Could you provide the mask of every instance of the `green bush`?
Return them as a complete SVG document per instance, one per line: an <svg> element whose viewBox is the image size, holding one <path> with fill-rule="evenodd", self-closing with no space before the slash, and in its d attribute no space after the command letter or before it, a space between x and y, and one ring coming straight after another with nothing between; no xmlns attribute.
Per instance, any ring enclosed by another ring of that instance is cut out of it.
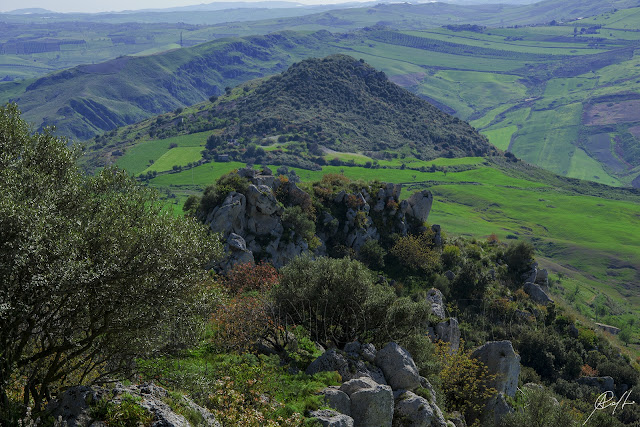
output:
<svg viewBox="0 0 640 427"><path fill-rule="evenodd" d="M544 389L530 388L525 388L523 392L518 394L519 401L515 411L504 416L499 425L501 427L520 427L525 426L548 427L556 427L560 426L567 427L578 426L579 424L571 417L570 412L564 405L561 405L556 402L552 393Z"/></svg>
<svg viewBox="0 0 640 427"><path fill-rule="evenodd" d="M107 425L111 427L130 427L149 426L152 422L154 418L152 414L145 408L138 404L141 399L125 393L121 397L120 403L113 402L108 400L100 400L90 409L90 416L95 420L102 421Z"/></svg>
<svg viewBox="0 0 640 427"><path fill-rule="evenodd" d="M224 175L217 180L215 184L207 187L204 192L197 210L198 216L203 219L217 206L223 202L230 192L235 191L239 193L246 194L250 183L246 178L240 176L234 172Z"/></svg>
<svg viewBox="0 0 640 427"><path fill-rule="evenodd" d="M377 241L372 239L367 241L363 244L358 252L358 259L364 263L368 267L374 270L380 270L384 268L385 264L385 257L387 253L380 245Z"/></svg>

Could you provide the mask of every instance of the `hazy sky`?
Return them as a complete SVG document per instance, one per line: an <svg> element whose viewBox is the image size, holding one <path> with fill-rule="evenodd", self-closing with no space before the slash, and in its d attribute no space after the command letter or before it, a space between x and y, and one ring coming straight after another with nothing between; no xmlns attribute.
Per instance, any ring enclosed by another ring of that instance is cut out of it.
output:
<svg viewBox="0 0 640 427"><path fill-rule="evenodd" d="M114 11L183 6L215 2L212 0L108 0L110 1L101 0L21 0L13 2L9 0L3 0L0 5L0 11L8 11L25 8L42 8L58 12L91 12ZM310 4L326 4L346 2L348 0L291 0L299 3Z"/></svg>

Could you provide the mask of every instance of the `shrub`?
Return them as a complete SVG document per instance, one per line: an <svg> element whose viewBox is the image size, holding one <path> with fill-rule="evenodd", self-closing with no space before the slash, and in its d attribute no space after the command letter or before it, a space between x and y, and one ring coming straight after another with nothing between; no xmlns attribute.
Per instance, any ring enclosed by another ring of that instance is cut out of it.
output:
<svg viewBox="0 0 640 427"><path fill-rule="evenodd" d="M364 263L368 267L374 270L380 270L384 268L385 264L384 260L387 252L381 247L378 241L372 239L368 240L363 244L358 252L358 259Z"/></svg>
<svg viewBox="0 0 640 427"><path fill-rule="evenodd" d="M440 258L438 252L433 249L433 242L434 232L430 229L418 235L409 235L398 238L390 252L407 271L414 272L428 273L439 267Z"/></svg>
<svg viewBox="0 0 640 427"><path fill-rule="evenodd" d="M550 392L544 389L530 388L526 388L522 393L518 395L521 399L519 407L515 412L505 415L498 426L503 427L518 427L525 426L554 427L561 426L565 427L576 426L579 424L571 417L569 409L563 405L559 405Z"/></svg>
<svg viewBox="0 0 640 427"><path fill-rule="evenodd" d="M224 304L220 305L212 315L212 325L214 330L213 345L221 350L243 352L251 350L258 340L269 336L273 330L274 324L270 315L265 298L260 295L240 295L233 297Z"/></svg>
<svg viewBox="0 0 640 427"><path fill-rule="evenodd" d="M530 242L519 242L514 244L509 245L505 253L505 259L508 266L508 270L512 277L516 282L520 279L521 275L528 272L531 268L533 261L534 249Z"/></svg>
<svg viewBox="0 0 640 427"><path fill-rule="evenodd" d="M237 264L230 270L225 279L225 286L234 294L238 294L249 291L258 291L262 292L269 291L278 281L278 272L272 265L263 261L258 264L249 263Z"/></svg>
<svg viewBox="0 0 640 427"><path fill-rule="evenodd" d="M481 362L471 357L471 350L464 350L462 342L458 351L452 351L449 343L440 342L436 343L436 353L443 367L440 373L441 388L445 396L448 411L459 411L464 414L467 422L471 425L479 418L487 400L496 394L496 390L490 387L490 383L495 379L495 375L490 375L486 366Z"/></svg>
<svg viewBox="0 0 640 427"><path fill-rule="evenodd" d="M396 297L391 288L375 284L373 274L359 261L347 259L332 259L323 257L313 260L306 255L294 259L281 270L280 284L274 288L273 294L278 315L283 323L301 325L310 332L312 340L324 343L333 343L339 347L357 338L362 340L367 337L379 336L385 325L386 311Z"/></svg>
<svg viewBox="0 0 640 427"><path fill-rule="evenodd" d="M307 217L300 206L292 206L284 209L281 218L283 227L285 231L283 236L288 236L292 230L293 231L303 238L306 242L310 243L314 240L315 234L315 223Z"/></svg>
<svg viewBox="0 0 640 427"><path fill-rule="evenodd" d="M145 408L139 405L140 398L136 398L129 394L122 394L120 403L116 403L108 400L100 400L91 408L90 413L92 419L100 421L111 427L134 427L150 425L154 418L153 414Z"/></svg>
<svg viewBox="0 0 640 427"><path fill-rule="evenodd" d="M203 220L215 207L221 204L231 191L235 191L239 193L246 194L250 183L246 178L240 176L234 172L224 175L217 180L215 184L206 188L200 201L197 211L199 218Z"/></svg>
<svg viewBox="0 0 640 427"><path fill-rule="evenodd" d="M67 385L90 382L131 367L132 359L148 351L157 350L192 339L200 327L196 319L202 306L194 300L201 291L205 263L222 255L222 248L192 219L174 217L163 209L154 192L141 186L124 172L108 168L89 178L81 172L75 162L79 152L70 150L65 141L54 137L50 132L31 134L28 125L20 119L17 106L0 107L0 264L0 407L9 401L7 390L12 379L27 378L22 387L23 402L33 402L36 413L45 398Z"/></svg>

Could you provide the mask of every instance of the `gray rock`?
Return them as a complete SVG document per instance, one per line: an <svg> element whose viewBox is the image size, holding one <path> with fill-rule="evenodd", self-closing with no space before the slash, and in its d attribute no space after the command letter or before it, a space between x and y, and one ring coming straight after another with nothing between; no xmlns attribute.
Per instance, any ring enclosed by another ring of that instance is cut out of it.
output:
<svg viewBox="0 0 640 427"><path fill-rule="evenodd" d="M427 293L426 300L431 303L431 312L441 319L445 319L446 317L445 312L445 308L444 299L442 294L439 290L435 288L431 288Z"/></svg>
<svg viewBox="0 0 640 427"><path fill-rule="evenodd" d="M370 363L374 363L377 352L375 347L373 344L370 343L362 345L361 350L361 357L366 361Z"/></svg>
<svg viewBox="0 0 640 427"><path fill-rule="evenodd" d="M526 284L528 282L535 283L536 281L538 271L537 266L538 268L538 263L534 262L530 271L522 275L522 278Z"/></svg>
<svg viewBox="0 0 640 427"><path fill-rule="evenodd" d="M409 352L392 341L376 353L375 364L381 368L388 383L395 390L401 389L413 391L420 386L420 376L417 368Z"/></svg>
<svg viewBox="0 0 640 427"><path fill-rule="evenodd" d="M393 394L396 396L394 416L400 418L405 424L414 427L445 427L447 423L437 405L432 405L425 399L409 391L401 391Z"/></svg>
<svg viewBox="0 0 640 427"><path fill-rule="evenodd" d="M498 341L488 342L478 348L472 353L472 357L479 360L487 366L489 374L496 375L495 380L491 382L490 386L496 389L498 393L503 393L508 396L514 397L517 389L519 373L520 373L520 356L516 354L510 341L507 340L503 341Z"/></svg>
<svg viewBox="0 0 640 427"><path fill-rule="evenodd" d="M460 341L461 333L459 328L459 324L456 318L449 318L448 320L438 323L435 328L435 332L438 338L439 339L445 342L450 342L450 350L452 353L458 350L460 345Z"/></svg>
<svg viewBox="0 0 640 427"><path fill-rule="evenodd" d="M335 349L332 349L325 352L310 364L305 373L309 375L324 371L337 371L341 376L343 381L348 381L353 379L366 378L380 384L386 384L387 382L381 369L376 366L366 363L361 360L350 357L346 357Z"/></svg>
<svg viewBox="0 0 640 427"><path fill-rule="evenodd" d="M431 209L433 201L433 197L432 193L428 190L424 190L419 192L414 193L408 200L409 205L411 206L412 216L420 222L425 222L427 219Z"/></svg>
<svg viewBox="0 0 640 427"><path fill-rule="evenodd" d="M233 191L226 197L221 206L216 208L210 213L205 222L210 227L213 232L221 232L226 237L232 232L242 235L246 224L245 214L246 208L246 199L244 195Z"/></svg>
<svg viewBox="0 0 640 427"><path fill-rule="evenodd" d="M485 415L492 416L494 425L499 425L501 419L506 415L514 411L506 401L504 393L499 393L491 398L487 404L486 408L488 413Z"/></svg>
<svg viewBox="0 0 640 427"><path fill-rule="evenodd" d="M351 413L354 420L354 427L391 427L393 418L394 401L391 387L379 384L368 378L358 378L344 383L339 389L348 394L351 400Z"/></svg>
<svg viewBox="0 0 640 427"><path fill-rule="evenodd" d="M62 418L63 422L66 422L69 427L82 426L88 425L91 420L89 415L90 405L103 398L106 394L104 390L100 389L95 389L84 386L73 387L67 390L59 397L48 405L47 408L55 419Z"/></svg>
<svg viewBox="0 0 640 427"><path fill-rule="evenodd" d="M545 269L541 269L537 271L535 282L536 283L542 286L548 286L549 281L548 280L548 271Z"/></svg>
<svg viewBox="0 0 640 427"><path fill-rule="evenodd" d="M464 415L457 411L454 411L450 413L450 420L454 427L467 427L466 421L464 417Z"/></svg>
<svg viewBox="0 0 640 427"><path fill-rule="evenodd" d="M354 427L354 420L350 416L343 414L337 412L332 410L319 410L310 412L310 416L320 423L321 426L326 427Z"/></svg>
<svg viewBox="0 0 640 427"><path fill-rule="evenodd" d="M585 377L587 376L578 378L577 383L598 388L601 392L605 392L609 391L611 392L615 392L615 384L613 378L609 376L599 377Z"/></svg>
<svg viewBox="0 0 640 427"><path fill-rule="evenodd" d="M281 209L281 208L271 190L271 188L265 185L261 185L258 187L253 184L249 186L247 194L247 204L249 208L250 215L255 215L256 212L264 215L270 215L275 213Z"/></svg>
<svg viewBox="0 0 640 427"><path fill-rule="evenodd" d="M242 251L247 251L246 243L243 237L235 233L231 233L228 238L227 241L230 250L235 251L244 252Z"/></svg>
<svg viewBox="0 0 640 427"><path fill-rule="evenodd" d="M352 341L354 342L347 343L344 347L344 352L353 357L358 357L360 353L361 349L361 344L357 341Z"/></svg>
<svg viewBox="0 0 640 427"><path fill-rule="evenodd" d="M331 386L326 388L321 392L324 396L324 403L337 411L341 413L349 416L351 415L350 408L351 402L349 396L343 391L336 387Z"/></svg>
<svg viewBox="0 0 640 427"><path fill-rule="evenodd" d="M600 329L604 331L613 335L618 335L621 331L621 329L614 326L604 324L600 323L595 323L596 326Z"/></svg>
<svg viewBox="0 0 640 427"><path fill-rule="evenodd" d="M531 282L527 282L524 286L524 290L531 298L535 302L541 304L548 304L554 302L541 287L537 284Z"/></svg>
<svg viewBox="0 0 640 427"><path fill-rule="evenodd" d="M453 281L455 279L456 275L450 270L449 270L444 273L446 278L450 281Z"/></svg>
<svg viewBox="0 0 640 427"><path fill-rule="evenodd" d="M431 228L434 233L435 233L434 238L434 242L436 246L442 246L441 226L437 224L433 224Z"/></svg>

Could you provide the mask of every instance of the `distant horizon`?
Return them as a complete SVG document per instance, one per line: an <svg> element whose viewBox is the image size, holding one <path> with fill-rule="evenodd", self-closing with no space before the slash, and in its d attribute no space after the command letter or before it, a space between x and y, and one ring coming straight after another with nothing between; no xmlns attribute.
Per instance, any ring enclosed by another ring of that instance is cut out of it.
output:
<svg viewBox="0 0 640 427"><path fill-rule="evenodd" d="M337 4L344 3L353 3L355 2L364 3L372 0L261 0L244 0L240 2L236 2L221 0L214 1L182 0L114 0L107 2L89 2L82 0L23 0L20 4L21 7L16 7L9 9L3 7L0 13L5 13L17 10L41 8L58 13L90 13L131 11L149 9L160 9L191 6L214 3L244 3L267 2L277 2L282 1L307 5Z"/></svg>

